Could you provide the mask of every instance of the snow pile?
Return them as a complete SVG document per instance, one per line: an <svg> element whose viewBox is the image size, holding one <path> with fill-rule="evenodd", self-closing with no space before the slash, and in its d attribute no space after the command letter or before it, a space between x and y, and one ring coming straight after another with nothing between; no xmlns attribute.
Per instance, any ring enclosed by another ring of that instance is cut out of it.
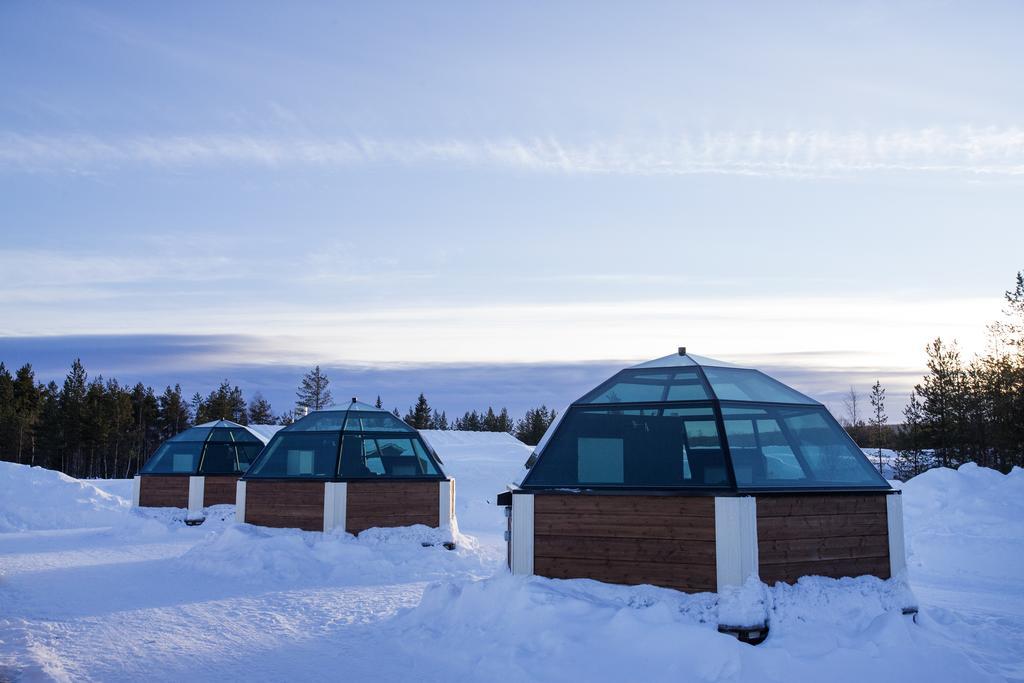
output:
<svg viewBox="0 0 1024 683"><path fill-rule="evenodd" d="M446 472L456 480L456 514L461 528L479 535L501 536L505 527L503 510L496 506L496 496L506 489L507 484L519 482L525 473L524 464L533 449L504 432L476 432L449 430L420 430L421 434L442 459Z"/></svg>
<svg viewBox="0 0 1024 683"><path fill-rule="evenodd" d="M963 465L958 469L938 468L930 470L902 484L905 525L911 572L941 570L955 575L994 578L1020 578L1024 564L1024 469L1015 468L1007 475L971 463Z"/></svg>
<svg viewBox="0 0 1024 683"><path fill-rule="evenodd" d="M130 501L108 493L91 484L51 470L0 461L0 532L30 531L112 526L123 523L130 508Z"/></svg>
<svg viewBox="0 0 1024 683"><path fill-rule="evenodd" d="M235 579L250 583L267 583L278 585L293 583L341 583L351 585L407 580L434 580L456 576L479 578L494 573L498 559L493 554L482 553L472 538L420 525L397 528L366 530L357 537L341 532L325 533L242 525L229 525L220 532L207 536L178 560L182 570ZM447 550L442 543L453 541L457 542L456 550Z"/></svg>

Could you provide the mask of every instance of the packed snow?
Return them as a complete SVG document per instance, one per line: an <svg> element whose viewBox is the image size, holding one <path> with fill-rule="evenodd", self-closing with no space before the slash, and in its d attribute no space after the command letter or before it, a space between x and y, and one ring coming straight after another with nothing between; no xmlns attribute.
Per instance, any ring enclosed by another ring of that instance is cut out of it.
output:
<svg viewBox="0 0 1024 683"><path fill-rule="evenodd" d="M755 648L718 633L715 626L731 616L715 594L690 595L651 586L613 586L592 581L510 576L505 567L504 518L493 497L520 477L530 450L507 435L425 433L457 481L458 547L450 552L438 544L440 532L422 527L364 532L358 537L236 525L231 505L208 508L203 526L186 527L184 510L140 510L129 507L130 481L84 481L36 468L0 462L0 680L178 681L320 679L406 681L465 680L562 681L569 679L632 681L1024 681L1024 470L1004 475L969 465L953 470L933 470L903 484L911 599L902 580L804 578L796 585L745 585L762 603L772 624L768 640ZM921 609L916 622L900 611L914 597Z"/></svg>

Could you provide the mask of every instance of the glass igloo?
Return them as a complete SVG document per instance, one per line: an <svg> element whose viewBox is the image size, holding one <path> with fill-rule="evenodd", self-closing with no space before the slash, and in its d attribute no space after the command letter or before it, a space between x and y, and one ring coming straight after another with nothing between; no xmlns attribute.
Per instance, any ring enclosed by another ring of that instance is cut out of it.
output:
<svg viewBox="0 0 1024 683"><path fill-rule="evenodd" d="M572 404L544 436L527 465L531 467L520 489L652 489L745 492L888 490L889 485L822 404L759 371L689 354L682 348L674 354L622 370Z"/></svg>
<svg viewBox="0 0 1024 683"><path fill-rule="evenodd" d="M445 478L438 458L422 439L416 430L387 411L354 400L344 408L315 411L279 431L246 475L244 479L305 479L342 481L355 480L418 479L441 480Z"/></svg>
<svg viewBox="0 0 1024 683"><path fill-rule="evenodd" d="M261 451L268 440L267 436L248 427L231 421L222 419L194 426L170 438L161 445L141 470L141 475L239 475L245 472Z"/></svg>

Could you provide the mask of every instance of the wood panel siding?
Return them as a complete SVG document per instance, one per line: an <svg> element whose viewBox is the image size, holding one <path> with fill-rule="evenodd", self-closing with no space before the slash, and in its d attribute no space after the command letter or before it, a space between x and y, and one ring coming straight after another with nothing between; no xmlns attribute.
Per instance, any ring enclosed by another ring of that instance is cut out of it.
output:
<svg viewBox="0 0 1024 683"><path fill-rule="evenodd" d="M890 574L886 499L885 495L844 495L772 496L757 496L757 513L759 572L762 581L771 584L778 582L795 583L800 576L817 575L836 578L869 574L888 579Z"/></svg>
<svg viewBox="0 0 1024 683"><path fill-rule="evenodd" d="M236 485L239 477L228 475L226 476L206 476L204 483L204 497L203 506L208 506L222 504L230 504L234 505L236 501Z"/></svg>
<svg viewBox="0 0 1024 683"><path fill-rule="evenodd" d="M142 475L140 479L139 505L143 507L164 507L187 508L189 497L189 475L171 476L150 476Z"/></svg>
<svg viewBox="0 0 1024 683"><path fill-rule="evenodd" d="M716 589L714 497L664 496L612 496L569 494L543 494L534 496L534 573L554 578L588 578L618 584L652 584L690 592L712 591Z"/></svg>
<svg viewBox="0 0 1024 683"><path fill-rule="evenodd" d="M325 488L324 482L310 481L270 481L246 480L245 521L251 524L272 527L297 528L309 531L322 531Z"/></svg>
<svg viewBox="0 0 1024 683"><path fill-rule="evenodd" d="M373 527L393 527L420 524L437 528L440 522L440 493L438 481L409 481L351 482L347 484L346 532L355 534Z"/></svg>

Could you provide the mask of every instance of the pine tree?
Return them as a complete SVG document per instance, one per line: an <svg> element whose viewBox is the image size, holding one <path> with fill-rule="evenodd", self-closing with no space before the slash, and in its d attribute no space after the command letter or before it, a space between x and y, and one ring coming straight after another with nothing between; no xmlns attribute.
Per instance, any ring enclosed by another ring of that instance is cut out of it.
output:
<svg viewBox="0 0 1024 683"><path fill-rule="evenodd" d="M527 445L536 445L556 418L556 411L548 409L543 405L538 408L528 410L523 418L517 424L515 430L515 437Z"/></svg>
<svg viewBox="0 0 1024 683"><path fill-rule="evenodd" d="M374 406L379 409L382 409L383 407L382 401L380 396L378 393Z"/></svg>
<svg viewBox="0 0 1024 683"><path fill-rule="evenodd" d="M264 398L260 392L255 392L249 406L248 419L248 424L274 424L274 417L272 408L270 403Z"/></svg>
<svg viewBox="0 0 1024 683"><path fill-rule="evenodd" d="M924 447L924 412L915 390L910 396L908 403L904 410L903 441L903 447L898 450L894 465L894 474L897 479L905 481L923 472L931 467L931 459L926 453Z"/></svg>
<svg viewBox="0 0 1024 683"><path fill-rule="evenodd" d="M960 395L964 388L964 377L957 345L946 346L939 337L926 347L928 373L921 384L915 386L915 391L922 401L923 425L926 437L934 448L937 461L942 467L961 465L959 430L960 425L958 411L962 399Z"/></svg>
<svg viewBox="0 0 1024 683"><path fill-rule="evenodd" d="M885 398L885 390L881 385L879 380L876 380L870 395L870 401L872 408L872 414L869 422L873 429L876 442L878 463L879 472L884 475L882 446L883 442L883 432L888 418L885 412L884 404Z"/></svg>
<svg viewBox="0 0 1024 683"><path fill-rule="evenodd" d="M175 384L174 388L167 386L158 401L158 421L161 438L168 439L190 427L191 415L188 404L183 396L180 384Z"/></svg>
<svg viewBox="0 0 1024 683"><path fill-rule="evenodd" d="M316 365L314 369L306 373L301 382L299 389L296 393L298 405L313 410L321 410L334 404L328 387L330 382L327 376L321 372L320 366Z"/></svg>
<svg viewBox="0 0 1024 683"><path fill-rule="evenodd" d="M200 410L196 415L196 422L201 423L223 419L231 420L240 424L248 424L247 406L239 386L232 387L229 381L226 379L201 402Z"/></svg>
<svg viewBox="0 0 1024 683"><path fill-rule="evenodd" d="M83 418L87 385L87 374L79 358L73 362L70 372L66 376L60 397L60 404L63 441L63 454L62 471L75 476L80 476L82 464L82 442Z"/></svg>
<svg viewBox="0 0 1024 683"><path fill-rule="evenodd" d="M42 402L42 393L40 387L36 387L34 372L31 364L26 363L16 373L13 384L14 440L16 462L22 463L28 460L31 465L35 463L35 432L37 423L40 417Z"/></svg>
<svg viewBox="0 0 1024 683"><path fill-rule="evenodd" d="M432 410L424 394L420 393L415 406L411 406L403 419L409 425L417 429L427 429L431 428L432 419Z"/></svg>
<svg viewBox="0 0 1024 683"><path fill-rule="evenodd" d="M430 423L430 429L441 430L446 430L449 428L447 418L444 412L440 412L435 408L432 412Z"/></svg>
<svg viewBox="0 0 1024 683"><path fill-rule="evenodd" d="M15 422L14 378L4 364L0 361L0 460L12 460L15 451L13 426Z"/></svg>

